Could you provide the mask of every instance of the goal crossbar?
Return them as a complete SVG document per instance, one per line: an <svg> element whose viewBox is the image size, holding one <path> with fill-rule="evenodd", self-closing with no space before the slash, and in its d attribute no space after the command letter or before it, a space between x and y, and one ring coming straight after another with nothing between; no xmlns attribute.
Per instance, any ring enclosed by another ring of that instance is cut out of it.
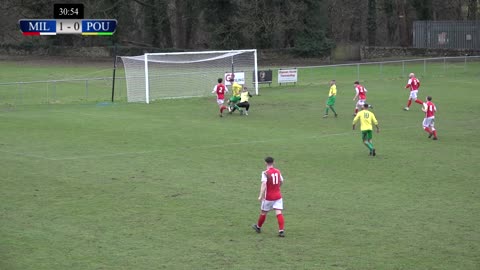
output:
<svg viewBox="0 0 480 270"><path fill-rule="evenodd" d="M241 53L227 53L229 54L225 54L209 58L201 59L197 60L185 61L175 61L169 60L171 61L166 60L162 60L148 59L149 62L164 63L191 63L204 62L211 61L223 58L230 57L240 54ZM143 60L145 56L145 55L150 56L155 56L158 54L146 54L142 56L125 57L125 58L137 60ZM157 55L160 56L162 55Z"/></svg>
<svg viewBox="0 0 480 270"><path fill-rule="evenodd" d="M167 55L191 55L195 54L197 55L206 54L225 53L236 53L234 54L249 52L256 53L256 49L250 49L246 50L229 50L211 51L207 51L187 52L181 52L161 53L144 53L147 55L160 55L158 56Z"/></svg>

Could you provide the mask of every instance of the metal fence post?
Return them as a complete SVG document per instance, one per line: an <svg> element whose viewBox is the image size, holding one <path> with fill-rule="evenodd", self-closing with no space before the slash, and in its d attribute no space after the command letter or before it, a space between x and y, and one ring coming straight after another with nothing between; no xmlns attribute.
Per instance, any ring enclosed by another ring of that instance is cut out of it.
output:
<svg viewBox="0 0 480 270"><path fill-rule="evenodd" d="M47 92L46 90L46 102L49 103L49 84L47 80L46 85L47 86L46 88Z"/></svg>
<svg viewBox="0 0 480 270"><path fill-rule="evenodd" d="M88 99L89 88L88 85L88 80L85 80L85 84L86 96L86 102Z"/></svg>
<svg viewBox="0 0 480 270"><path fill-rule="evenodd" d="M423 72L424 73L423 76L426 76L426 59L424 59L424 63Z"/></svg>
<svg viewBox="0 0 480 270"><path fill-rule="evenodd" d="M360 65L361 64L357 63L357 81L360 81Z"/></svg>
<svg viewBox="0 0 480 270"><path fill-rule="evenodd" d="M444 62L443 60L444 73L446 73L446 57L443 58Z"/></svg>
<svg viewBox="0 0 480 270"><path fill-rule="evenodd" d="M55 103L56 97L56 90L57 86L56 88L57 84L56 85L57 81L53 81L54 83L53 98Z"/></svg>
<svg viewBox="0 0 480 270"><path fill-rule="evenodd" d="M383 78L383 63L380 63L380 76L382 80Z"/></svg>
<svg viewBox="0 0 480 270"><path fill-rule="evenodd" d="M17 97L20 95L21 91L21 84L19 81L17 84L17 95L15 95L14 103L16 104L17 102Z"/></svg>

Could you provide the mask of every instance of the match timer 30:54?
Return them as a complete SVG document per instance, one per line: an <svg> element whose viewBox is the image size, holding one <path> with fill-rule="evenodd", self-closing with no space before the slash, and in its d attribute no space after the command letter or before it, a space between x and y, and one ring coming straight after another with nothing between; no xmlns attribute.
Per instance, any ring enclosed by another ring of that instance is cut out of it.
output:
<svg viewBox="0 0 480 270"><path fill-rule="evenodd" d="M53 18L56 19L83 19L84 17L84 8L83 4L54 4L54 11Z"/></svg>

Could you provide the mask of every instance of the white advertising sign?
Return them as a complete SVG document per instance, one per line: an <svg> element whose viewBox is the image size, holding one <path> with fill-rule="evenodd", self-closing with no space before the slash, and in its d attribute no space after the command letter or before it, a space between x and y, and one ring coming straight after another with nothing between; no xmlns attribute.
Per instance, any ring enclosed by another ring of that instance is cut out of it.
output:
<svg viewBox="0 0 480 270"><path fill-rule="evenodd" d="M233 78L234 76L234 81L241 85L244 85L245 83L245 73L243 72L235 72ZM224 78L225 85L231 85L231 83L230 81L232 77L232 73L225 73Z"/></svg>
<svg viewBox="0 0 480 270"><path fill-rule="evenodd" d="M278 70L278 82L279 84L284 83L296 83L297 81L297 69L282 69Z"/></svg>

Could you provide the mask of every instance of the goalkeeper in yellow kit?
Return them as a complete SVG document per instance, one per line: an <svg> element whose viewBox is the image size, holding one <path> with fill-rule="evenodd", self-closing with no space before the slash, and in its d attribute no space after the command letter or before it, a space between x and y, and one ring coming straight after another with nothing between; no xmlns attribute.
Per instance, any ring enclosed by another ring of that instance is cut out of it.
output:
<svg viewBox="0 0 480 270"><path fill-rule="evenodd" d="M244 87L241 93L241 99L239 103L237 105L238 107L245 108L245 110L240 110L240 114L248 115L248 112L250 107L249 98L253 96L248 92L247 87Z"/></svg>
<svg viewBox="0 0 480 270"><path fill-rule="evenodd" d="M362 138L363 142L370 151L370 156L376 156L376 151L373 145L372 140L373 134L372 136L373 125L377 126L376 127L377 133L381 130L379 129L378 122L373 112L368 110L369 106L366 102L363 106L362 111L358 112L353 121L353 130L355 130L355 126L358 121L360 121L361 126Z"/></svg>

